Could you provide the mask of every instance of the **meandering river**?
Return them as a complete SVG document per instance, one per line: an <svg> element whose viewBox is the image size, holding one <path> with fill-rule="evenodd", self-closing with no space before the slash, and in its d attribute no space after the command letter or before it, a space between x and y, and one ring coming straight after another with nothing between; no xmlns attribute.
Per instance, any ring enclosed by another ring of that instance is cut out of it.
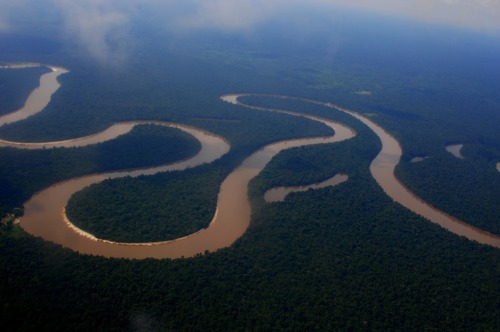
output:
<svg viewBox="0 0 500 332"><path fill-rule="evenodd" d="M229 246L245 232L250 222L251 209L247 193L248 182L258 174L271 159L282 150L297 146L323 143L336 142L353 137L354 133L351 129L329 120L298 113L284 112L290 115L306 117L323 123L332 128L334 134L326 137L291 140L270 144L246 158L241 165L226 178L221 186L215 215L208 227L188 236L169 241L149 243L119 243L100 239L74 226L65 214L65 207L72 194L90 185L107 179L128 176L150 175L171 170L180 170L213 161L229 151L229 145L221 138L198 129L179 124L166 123L155 121L129 122L117 124L100 133L86 137L56 142L40 143L22 143L0 140L0 145L31 149L38 149L46 147L69 147L93 144L114 138L131 130L135 125L149 123L179 128L191 134L202 143L202 148L198 154L188 160L163 166L131 171L114 172L85 176L58 183L34 195L25 205L25 213L21 220L22 227L30 233L82 253L100 255L109 257L144 258L150 257L159 258L171 258L188 257ZM57 90L41 89L49 95ZM47 95L38 97L47 100ZM35 102L37 98L27 98Z"/></svg>
<svg viewBox="0 0 500 332"><path fill-rule="evenodd" d="M251 208L248 197L248 184L279 151L293 147L315 144L338 142L355 136L353 129L324 118L289 111L277 110L243 104L237 99L244 94L222 95L222 100L257 110L278 112L293 116L299 116L323 123L331 128L335 134L325 137L289 140L268 145L252 154L224 180L220 189L215 216L207 228L185 237L169 241L150 243L120 243L99 239L73 225L66 217L65 207L72 194L91 184L100 182L106 179L127 176L149 175L172 170L180 170L213 161L229 151L229 146L224 139L201 130L181 124L154 121L126 122L117 124L100 133L86 137L63 141L43 143L24 143L0 141L0 146L14 146L20 148L34 149L59 146L67 147L88 145L115 138L130 131L136 125L148 123L178 128L192 135L202 143L202 150L190 159L167 165L129 171L121 171L85 176L58 183L34 195L25 205L25 213L21 220L21 226L30 233L82 253L99 255L107 257L142 258L150 257L159 258L171 258L188 257L229 246L244 234L250 223ZM371 163L370 170L375 179L389 196L404 206L454 233L485 244L500 248L500 238L466 224L432 207L414 195L395 178L394 169L399 162L402 153L399 143L379 126L361 115L330 103L292 97L274 96L278 98L287 98L306 101L334 108L355 117L375 132L382 142L382 150ZM52 73L42 75L39 87L29 96L23 109L0 118L1 124L22 120L42 110L48 103L52 95L59 87L57 76L68 71L62 68L51 67Z"/></svg>
<svg viewBox="0 0 500 332"><path fill-rule="evenodd" d="M500 249L500 237L470 225L430 205L414 194L397 179L394 173L395 167L398 165L402 155L402 150L398 141L381 127L366 117L360 114L331 103L327 103L308 99L284 96L267 95L271 97L305 101L326 106L341 111L350 115L362 122L378 136L382 143L382 149L370 165L370 171L372 175L387 195L403 206L451 232L477 242L495 247ZM232 102L238 102L238 97L251 94L231 95Z"/></svg>

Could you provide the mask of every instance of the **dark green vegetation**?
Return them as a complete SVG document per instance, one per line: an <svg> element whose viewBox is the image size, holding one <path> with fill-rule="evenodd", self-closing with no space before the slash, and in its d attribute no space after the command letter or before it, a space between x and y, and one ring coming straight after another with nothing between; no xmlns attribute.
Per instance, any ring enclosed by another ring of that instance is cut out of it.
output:
<svg viewBox="0 0 500 332"><path fill-rule="evenodd" d="M225 174L219 170L212 167L200 167L180 172L171 172L158 175L133 179L126 178L117 180L108 180L103 183L89 187L75 194L68 204L67 213L69 218L76 226L89 232L99 238L120 242L152 242L169 240L188 235L208 226L215 212L218 190Z"/></svg>
<svg viewBox="0 0 500 332"><path fill-rule="evenodd" d="M499 209L500 203L499 191L500 185L500 174L492 162L473 154L473 150L469 153L469 148L464 147L465 159L458 159L449 153L437 153L421 162L413 163L403 162L397 172L398 177L419 196L427 200L440 209L470 224L497 235L500 235Z"/></svg>
<svg viewBox="0 0 500 332"><path fill-rule="evenodd" d="M393 128L389 132L395 135L402 144L404 156L396 172L398 178L418 195L436 207L466 222L500 236L499 210L500 202L500 175L494 166L499 159L500 137L496 138L496 132L486 138L472 138L466 134L471 129L451 115L445 124L440 124L422 115L418 118L406 116L394 112L389 115L375 112L376 106L371 109L365 109L369 117L375 115L374 120L387 128ZM241 98L244 103L254 104L276 109L305 110L316 115L325 116L332 112L331 109L301 101L260 96L250 96ZM463 149L464 159L458 159L444 149L450 142L468 142ZM299 167L312 167L307 165L300 166L303 161L296 157L281 171L282 178L291 177L291 173L286 171L287 166L294 171ZM316 180L324 180L330 176L319 169L314 168L313 175L307 173L302 175L304 182L296 184L312 183L317 181L307 181L307 177L320 177ZM452 124L463 129L461 139L454 133L447 134ZM494 122L500 124L500 114L491 113L491 120L484 119L484 123ZM423 162L409 163L413 156L429 156ZM347 123L349 116L344 116L340 122ZM401 127L406 123L404 133ZM484 134L478 127L477 132Z"/></svg>
<svg viewBox="0 0 500 332"><path fill-rule="evenodd" d="M13 326L17 329L57 329L62 326L80 330L135 330L138 326L177 330L254 330L288 329L299 330L360 329L387 330L396 327L401 330L418 330L438 328L444 330L494 329L499 321L492 308L498 308L498 253L495 249L479 246L450 234L406 211L386 198L366 170L370 160L361 157L376 154L379 145L367 143L374 138L369 131L358 125L359 138L336 145L328 145L301 149L292 155L287 152L273 164L282 164L290 157L308 157L311 164L323 164L320 154L310 154L310 150L327 153L332 160L331 173L349 168L350 180L338 187L292 195L283 203L263 205L258 183L269 184L264 173L253 185L254 221L245 236L232 247L213 254L185 260L149 260L139 261L113 260L79 255L42 241L28 237L14 239L8 236L1 237L3 277L10 282L0 284L3 298L2 320L5 326ZM23 316L13 316L11 312L23 312ZM39 306L40 301L47 302L50 306Z"/></svg>
<svg viewBox="0 0 500 332"><path fill-rule="evenodd" d="M63 86L57 91L48 107L41 113L20 123L9 125L2 128L1 135L5 139L27 141L42 141L73 138L91 134L103 130L118 121L135 120L159 120L186 123L209 130L228 139L232 147L232 156L224 165L226 174L246 156L264 145L278 140L315 135L327 135L331 133L328 127L313 121L259 111L259 117L245 108L232 106L219 100L221 93L204 90L222 88L214 84L206 86L204 82L217 73L216 69L209 66L198 68L183 57L172 56L171 62L162 63L163 67L151 68L149 72L139 66L118 72L97 71L84 63L69 65L71 72L60 77ZM79 149L54 149L45 151L21 151L13 149L4 149L0 156L0 181L3 185L0 193L3 215L14 207L18 207L35 192L55 182L76 176L103 171L155 165L185 158L192 151L192 146L183 147L182 143L170 145L176 152L163 149L164 141L155 139L154 135L144 139L126 135L118 140L104 143L100 152L94 147ZM187 82L173 83L163 77L179 77L183 80L188 80L180 74L193 70L201 77L192 77L193 90L181 89ZM150 230L134 229L134 234L128 234L130 238ZM130 205L125 208L131 211L138 211L139 206ZM187 227L179 233L187 233L193 227ZM117 213L123 212L123 207L118 207ZM237 75L229 73L234 81ZM149 224L142 223L143 227L149 228ZM93 97L82 100L84 95ZM213 192L211 201L217 198ZM86 216L95 220L98 216ZM90 209L87 213L98 212ZM114 215L111 209L107 214Z"/></svg>
<svg viewBox="0 0 500 332"><path fill-rule="evenodd" d="M252 184L251 193L254 216L248 232L231 247L212 254L184 260L123 260L84 256L25 234L14 225L2 226L0 238L0 319L3 330L216 330L453 330L495 330L500 324L500 251L476 244L449 233L391 202L370 176L367 166L380 147L377 138L364 126L342 114L299 103L294 109L332 117L353 127L359 136L343 143L289 150L278 156ZM481 186L498 174L487 171L499 157L499 87L498 50L460 32L451 32L407 27L373 24L370 35L345 29L335 51L335 28L325 28L317 21L323 32L298 42L293 37L303 31L267 26L251 41L229 34L215 35L209 31L179 41L142 26L141 34L150 36L130 56L127 69L109 68L77 57L45 39L19 36L5 43L6 58L21 54L31 60L68 66L72 72L61 77L62 86L47 109L33 118L0 130L2 137L27 140L68 138L93 133L118 120L151 119L178 121L205 128L228 138L234 149L217 163L187 173L201 185L218 182L251 152L274 140L320 134L325 128L305 120L283 115L253 111L219 102L220 94L235 92L276 93L328 100L370 115L399 139L406 154L397 175L427 201L448 203L458 215L466 205L468 215L487 208L493 216L499 186L482 191ZM83 160L67 151L21 151L0 149L2 178L24 198L52 182L86 172L78 167ZM153 215L165 196L174 196L162 183L181 181L183 174L171 174L142 179L107 182L88 191L103 193L102 200L112 202L105 192L119 186L138 188L144 197L153 192L161 197L138 203L152 205L151 211L138 211ZM262 194L268 187L315 182L340 172L350 175L348 181L336 187L290 195L284 203L264 204ZM464 142L465 161L456 160L443 149L446 144ZM253 102L286 108L290 102L261 99ZM192 193L168 204L168 208L182 203L198 193L196 185ZM413 155L431 156L421 164L408 164ZM127 146L127 152L143 147L139 136ZM464 43L440 45L439 34L448 41L468 39ZM134 197L133 188L125 188L124 201ZM20 205L22 200L6 203L6 211ZM363 17L352 24L372 24ZM355 94L362 90L372 91L372 96ZM386 37L382 30L401 31ZM46 170L44 164L60 165ZM495 194L487 201L480 197Z"/></svg>
<svg viewBox="0 0 500 332"><path fill-rule="evenodd" d="M39 79L41 75L50 71L50 69L43 67L34 67L36 68L14 69L0 69L0 115L5 115L21 108L29 95L39 84Z"/></svg>
<svg viewBox="0 0 500 332"><path fill-rule="evenodd" d="M163 164L187 158L195 154L200 148L200 143L189 135L177 129L170 128L153 125L141 125L135 127L129 134L123 135L114 140L86 147L65 149L57 148L38 150L23 150L11 148L2 148L0 155L0 212L2 216L14 207L18 207L34 193L54 183L77 176L107 171L142 167Z"/></svg>

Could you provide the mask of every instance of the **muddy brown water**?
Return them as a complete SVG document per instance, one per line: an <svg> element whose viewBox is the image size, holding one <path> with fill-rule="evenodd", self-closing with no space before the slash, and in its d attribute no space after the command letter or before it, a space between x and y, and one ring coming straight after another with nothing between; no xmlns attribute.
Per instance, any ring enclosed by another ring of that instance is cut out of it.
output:
<svg viewBox="0 0 500 332"><path fill-rule="evenodd" d="M421 162L430 157L426 156L424 157L413 157L410 161L410 163L416 163Z"/></svg>
<svg viewBox="0 0 500 332"><path fill-rule="evenodd" d="M410 210L439 225L450 232L477 242L500 248L500 238L497 236L470 225L430 205L414 194L396 178L394 171L400 160L402 152L399 142L382 128L367 118L350 111L344 110L358 119L375 132L382 142L382 149L370 165L370 170L374 178L379 184L388 196Z"/></svg>
<svg viewBox="0 0 500 332"><path fill-rule="evenodd" d="M344 174L336 174L336 175L322 182L309 185L295 186L287 186L271 188L265 192L264 197L265 201L269 203L278 202L283 202L290 193L303 192L313 189L320 189L328 187L335 186L348 180L348 176Z"/></svg>
<svg viewBox="0 0 500 332"><path fill-rule="evenodd" d="M24 106L20 109L12 113L10 113L0 117L0 127L5 124L11 123L25 119L43 110L49 103L53 94L59 89L60 85L57 79L59 76L68 72L68 70L64 68L52 66L48 66L52 71L48 73L44 74L40 77L40 83L39 87L33 90L27 99Z"/></svg>
<svg viewBox="0 0 500 332"><path fill-rule="evenodd" d="M461 152L462 149L464 145L462 144L455 144L451 145L447 145L445 148L446 150L457 158L460 159L464 159L464 157Z"/></svg>

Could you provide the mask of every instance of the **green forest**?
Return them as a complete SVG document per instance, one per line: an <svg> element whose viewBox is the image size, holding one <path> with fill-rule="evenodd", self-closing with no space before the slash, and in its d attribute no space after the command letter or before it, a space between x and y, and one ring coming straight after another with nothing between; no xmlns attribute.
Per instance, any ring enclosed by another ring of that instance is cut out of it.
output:
<svg viewBox="0 0 500 332"><path fill-rule="evenodd" d="M179 172L170 172L148 177L141 177L137 179L126 179L110 180L87 188L75 194L68 203L67 214L70 220L78 227L100 238L120 242L156 242L174 239L188 235L208 226L215 212L218 191L225 174L222 169L208 166Z"/></svg>
<svg viewBox="0 0 500 332"><path fill-rule="evenodd" d="M459 237L394 203L371 176L369 166L382 144L371 130L349 115L308 102L251 95L240 99L248 104L317 115L345 124L358 134L348 141L289 149L277 155L248 186L253 218L246 233L229 247L187 259L113 259L81 254L26 233L13 219L22 214L23 203L35 193L55 183L87 174L159 165L189 158L198 152L201 144L189 135L176 129L144 124L111 141L85 147L32 150L0 148L0 323L3 331L205 331L209 330L372 331L496 331L500 325L500 250ZM131 27L133 44L123 65L103 63L62 44L55 36L36 34L0 35L0 61L31 61L67 67L71 72L59 77L61 86L42 113L0 128L1 139L30 142L75 138L98 132L119 121L150 120L177 122L201 128L225 138L232 149L217 161L190 169L147 176L107 180L74 194L66 210L77 226L99 237L116 241L136 242L174 239L206 227L215 212L218 190L223 180L250 154L270 143L282 140L331 134L329 127L300 117L255 110L221 101L220 96L230 93L280 94L331 102L364 114L396 137L403 147L403 157L395 175L420 198L472 225L499 235L500 175L494 165L500 161L500 107L498 51L459 31L432 30L432 35L453 36L442 46L437 38L423 42L428 30L410 24L411 34L399 29L404 23L375 25L370 36L346 27L342 47L335 51L335 43L323 43L335 30L319 19L320 33L311 37L299 28L289 29L281 20L252 35L242 36L208 30L179 36L167 34L143 22ZM0 115L20 108L46 67L0 72ZM271 187L317 183L338 173L348 174L349 180L337 186L288 195L284 202L266 204L262 194ZM446 144L463 143L464 159L457 159L445 150ZM419 163L410 162L414 156L429 157ZM397 32L382 40L384 29ZM306 36L295 44L296 36Z"/></svg>
<svg viewBox="0 0 500 332"><path fill-rule="evenodd" d="M94 173L143 167L147 166L164 164L183 159L195 154L200 148L200 143L189 135L176 129L152 125L135 126L130 133L119 137L115 140L79 148L54 148L31 151L13 148L2 148L0 155L0 182L2 186L0 193L0 212L4 215L15 207L20 208L24 202L35 192L39 191L51 184L74 177Z"/></svg>

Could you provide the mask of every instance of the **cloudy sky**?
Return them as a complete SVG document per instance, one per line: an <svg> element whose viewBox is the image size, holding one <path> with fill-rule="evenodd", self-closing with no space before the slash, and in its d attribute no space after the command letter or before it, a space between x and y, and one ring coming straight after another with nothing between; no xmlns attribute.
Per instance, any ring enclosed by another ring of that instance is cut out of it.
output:
<svg viewBox="0 0 500 332"><path fill-rule="evenodd" d="M335 10L335 6L342 6L355 8L361 10L401 16L423 21L454 25L477 29L489 29L496 30L500 29L500 0L14 0L0 0L0 28L3 32L12 27L11 17L13 12L18 12L31 7L38 3L44 2L54 10L61 11L68 21L73 21L76 25L81 24L82 17L91 18L86 24L101 24L101 20L108 24L123 23L124 18L131 16L137 7L150 7L181 24L191 24L195 26L212 26L226 29L247 28L255 24L287 11L289 7L299 6L322 7L323 10ZM97 16L97 22L93 22L92 16Z"/></svg>
<svg viewBox="0 0 500 332"><path fill-rule="evenodd" d="M185 29L210 28L226 31L241 31L250 30L262 23L268 22L278 17L282 18L297 8L319 9L323 16L331 13L333 20L340 7L372 13L401 17L410 20L454 26L499 35L500 31L500 0L14 0L0 0L0 33L10 33L20 30L25 22L35 22L39 20L47 20L47 15L41 14L45 10L50 10L51 15L59 20L57 26L66 37L77 41L97 58L104 58L109 52L109 43L114 40L118 41L127 31L130 22L147 13L147 19L155 20L167 29Z"/></svg>

